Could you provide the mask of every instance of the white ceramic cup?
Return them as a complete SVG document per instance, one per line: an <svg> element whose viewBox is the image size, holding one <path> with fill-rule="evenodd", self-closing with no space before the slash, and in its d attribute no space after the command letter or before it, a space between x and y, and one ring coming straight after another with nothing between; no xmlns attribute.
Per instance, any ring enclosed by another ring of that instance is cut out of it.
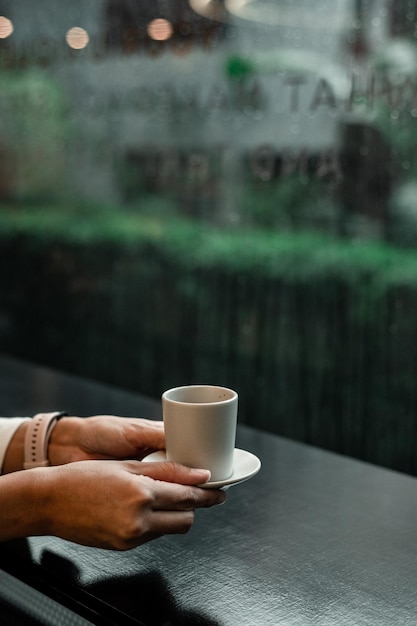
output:
<svg viewBox="0 0 417 626"><path fill-rule="evenodd" d="M166 441L166 448L167 460L178 462L187 466L205 469L209 469L211 473L211 481L220 481L228 478L232 475L237 421L238 394L233 390L223 387L208 385L191 385L173 388L162 393L162 407Z"/></svg>

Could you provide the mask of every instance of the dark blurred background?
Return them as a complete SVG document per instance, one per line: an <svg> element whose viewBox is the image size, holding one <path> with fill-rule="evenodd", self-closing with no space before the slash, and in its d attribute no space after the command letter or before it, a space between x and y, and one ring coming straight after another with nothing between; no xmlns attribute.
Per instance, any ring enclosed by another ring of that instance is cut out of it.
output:
<svg viewBox="0 0 417 626"><path fill-rule="evenodd" d="M240 393L240 422L417 476L417 141L417 9L415 2L392 0L180 0L73 0L65 5L54 0L0 0L0 349L4 353L157 397L173 385L203 382L231 386Z"/></svg>

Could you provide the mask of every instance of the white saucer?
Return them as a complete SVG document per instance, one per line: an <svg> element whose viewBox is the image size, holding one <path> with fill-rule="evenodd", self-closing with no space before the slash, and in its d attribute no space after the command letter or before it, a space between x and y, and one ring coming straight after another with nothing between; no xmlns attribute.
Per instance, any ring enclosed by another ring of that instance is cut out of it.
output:
<svg viewBox="0 0 417 626"><path fill-rule="evenodd" d="M261 467L261 462L258 457L251 453L241 449L235 448L234 453L233 474L227 479L220 481L211 481L200 485L200 487L217 489L232 486L247 480L257 474ZM163 450L154 452L142 459L142 462L162 462L166 461L166 452Z"/></svg>

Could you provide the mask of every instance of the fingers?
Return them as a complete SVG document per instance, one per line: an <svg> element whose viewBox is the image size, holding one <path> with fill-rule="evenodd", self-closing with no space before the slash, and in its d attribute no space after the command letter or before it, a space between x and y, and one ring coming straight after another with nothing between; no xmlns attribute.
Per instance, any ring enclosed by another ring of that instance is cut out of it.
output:
<svg viewBox="0 0 417 626"><path fill-rule="evenodd" d="M176 477L201 482L202 477L207 478L210 473L206 470L195 470L171 463L144 463L127 461L122 463L130 470L131 474L136 474L132 478L137 484L141 496L139 500L139 508L136 513L136 523L133 527L135 532L126 538L126 548L133 547L167 534L184 534L190 530L194 522L196 509L206 508L222 504L226 498L226 494L222 491L215 489L204 489L193 484L183 484L163 480L160 478L168 476L171 480Z"/></svg>
<svg viewBox="0 0 417 626"><path fill-rule="evenodd" d="M122 422L119 421L119 426L124 427L124 435L127 441L140 453L142 459L148 451L165 449L165 434L163 422L141 418L124 418Z"/></svg>
<svg viewBox="0 0 417 626"><path fill-rule="evenodd" d="M76 429L76 441L71 443L78 449L71 460L96 459L126 459L143 458L148 451L159 450L165 448L165 436L163 422L138 418L123 418L110 415L96 415L80 420L81 426Z"/></svg>
<svg viewBox="0 0 417 626"><path fill-rule="evenodd" d="M209 470L193 468L190 468L174 462L166 461L168 462L153 462L149 463L143 462L139 463L133 462L130 464L132 473L144 474L156 480L187 485L199 485L207 482L210 478L210 474Z"/></svg>
<svg viewBox="0 0 417 626"><path fill-rule="evenodd" d="M215 489L202 489L198 486L208 481L210 477L210 471L202 469L191 468L172 462L150 463L130 463L134 471L158 482L158 486L154 493L154 510L175 510L190 511L197 508L208 507L221 504L226 500L225 492Z"/></svg>
<svg viewBox="0 0 417 626"><path fill-rule="evenodd" d="M151 487L153 498L152 508L156 510L185 511L192 511L198 508L204 508L222 504L226 498L226 494L222 491L215 489L203 489L197 486L206 482L210 477L209 470L191 468L172 462L151 463L127 462L132 473L142 475L144 479L148 479L156 482Z"/></svg>
<svg viewBox="0 0 417 626"><path fill-rule="evenodd" d="M194 522L196 510L222 504L226 498L226 494L219 490L209 490L190 485L184 485L154 480L147 476L141 476L137 478L143 483L148 483L152 496L149 506L145 533L141 532L138 538L140 542L152 540L166 534L184 534L190 530Z"/></svg>
<svg viewBox="0 0 417 626"><path fill-rule="evenodd" d="M67 485L68 489L58 488L52 518L56 530L53 534L84 544L124 550L141 544L166 534L187 533L193 524L196 510L221 504L225 501L226 493L216 489L204 489L196 485L207 479L210 475L207 470L196 470L169 462L161 463L144 463L137 461L115 461L87 460L51 469L47 474L55 477L57 485ZM72 497L65 496L65 508L62 504L62 494L70 492ZM106 484L106 490L97 489L97 484Z"/></svg>
<svg viewBox="0 0 417 626"><path fill-rule="evenodd" d="M226 498L226 494L222 491L214 489L213 490L203 489L190 485L183 485L159 481L154 490L152 508L154 511L191 512L199 508L206 508L222 504Z"/></svg>
<svg viewBox="0 0 417 626"><path fill-rule="evenodd" d="M164 433L164 426L163 421L144 419L146 418L123 418L126 420L133 426L136 427L141 436L144 434L149 433L150 437L151 435L158 436Z"/></svg>
<svg viewBox="0 0 417 626"><path fill-rule="evenodd" d="M194 522L195 515L194 511L173 512L171 511L157 511L153 513L152 523L152 529L151 533L153 538L159 537L166 534L185 534L189 532Z"/></svg>
<svg viewBox="0 0 417 626"><path fill-rule="evenodd" d="M123 537L121 543L117 543L115 547L123 550L130 549L147 542L151 541L168 534L185 534L190 530L194 522L195 515L194 511L184 511L180 512L166 511L155 511L146 524L147 528L145 530L139 526L139 531L132 534L131 536Z"/></svg>
<svg viewBox="0 0 417 626"><path fill-rule="evenodd" d="M129 439L131 443L135 445L138 451L141 451L141 459L150 451L157 450L161 450L165 448L165 434L163 422L155 422L151 420L132 420L130 423Z"/></svg>

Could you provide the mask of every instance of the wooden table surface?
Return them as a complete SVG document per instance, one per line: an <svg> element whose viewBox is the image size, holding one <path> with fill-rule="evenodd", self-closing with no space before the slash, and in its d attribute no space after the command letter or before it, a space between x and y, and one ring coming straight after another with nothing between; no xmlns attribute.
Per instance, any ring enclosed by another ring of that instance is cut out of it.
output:
<svg viewBox="0 0 417 626"><path fill-rule="evenodd" d="M97 624L139 624L165 626L195 625L214 626L384 626L415 626L417 622L417 484L416 479L239 425L237 446L259 455L263 468L253 479L229 489L227 503L221 507L198 511L194 526L188 535L165 537L130 551L121 553L84 547L52 537L39 537L0 545L0 567ZM38 411L61 409L77 415L108 413L160 418L160 402L137 395L3 357L0 361L0 415L30 415Z"/></svg>

